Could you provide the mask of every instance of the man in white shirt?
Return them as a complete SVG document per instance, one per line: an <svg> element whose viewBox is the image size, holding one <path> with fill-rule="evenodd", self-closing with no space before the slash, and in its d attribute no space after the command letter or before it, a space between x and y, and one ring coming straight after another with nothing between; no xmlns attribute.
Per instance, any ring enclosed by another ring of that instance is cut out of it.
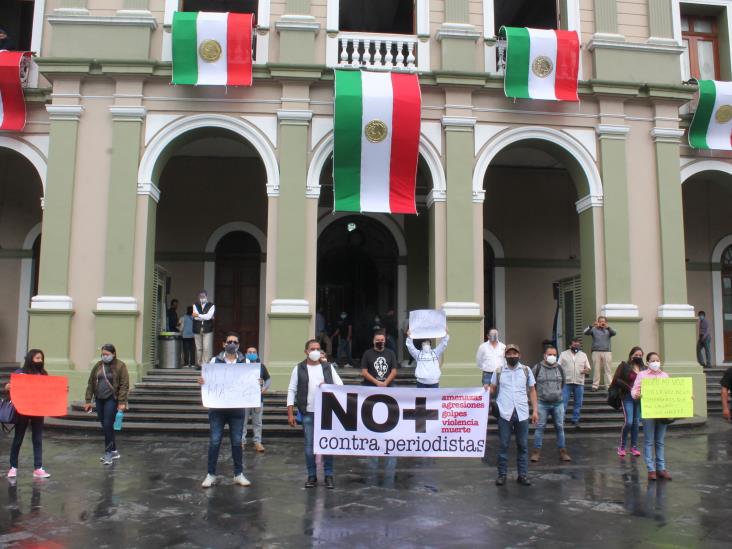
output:
<svg viewBox="0 0 732 549"><path fill-rule="evenodd" d="M325 384L344 385L341 379L331 364L321 361L321 350L319 342L314 338L306 342L305 349L306 359L294 367L289 384L287 398L288 423L292 427L296 426L295 407L301 415L304 434L305 447L304 451L308 477L304 488L313 488L317 485L316 464L313 448L314 438L314 421L315 399L320 385ZM324 456L323 462L326 488L334 489L333 468L333 456Z"/></svg>
<svg viewBox="0 0 732 549"><path fill-rule="evenodd" d="M200 368L201 365L210 361L212 356L213 339L215 308L214 304L208 301L207 292L203 289L199 294L199 302L193 304L193 325L194 339L197 356L197 360L196 364Z"/></svg>
<svg viewBox="0 0 732 549"><path fill-rule="evenodd" d="M505 355L506 345L499 341L498 332L494 327L488 331L488 340L480 345L477 352L476 359L477 366L482 370L482 384L486 385L490 384L491 377L496 368L506 366Z"/></svg>

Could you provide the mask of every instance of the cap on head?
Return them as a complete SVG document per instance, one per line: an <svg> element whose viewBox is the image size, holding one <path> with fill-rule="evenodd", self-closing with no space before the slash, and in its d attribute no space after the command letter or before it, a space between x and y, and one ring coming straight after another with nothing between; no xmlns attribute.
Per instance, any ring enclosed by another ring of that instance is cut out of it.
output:
<svg viewBox="0 0 732 549"><path fill-rule="evenodd" d="M505 350L505 352L507 352L511 350L513 350L520 354L521 354L521 351L518 345L514 344L507 344Z"/></svg>

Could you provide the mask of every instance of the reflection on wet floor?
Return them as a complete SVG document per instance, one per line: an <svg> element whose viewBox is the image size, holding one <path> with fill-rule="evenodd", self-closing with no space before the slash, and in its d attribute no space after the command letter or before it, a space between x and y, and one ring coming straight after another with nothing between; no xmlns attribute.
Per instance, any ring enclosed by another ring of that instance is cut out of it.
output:
<svg viewBox="0 0 732 549"><path fill-rule="evenodd" d="M199 487L205 472L206 440L120 438L122 459L109 468L99 464L99 439L51 433L44 441L45 466L53 477L41 481L31 479L31 447L24 444L18 478L0 491L0 547L18 548L157 547L196 547L235 548L247 546L288 547L419 547L482 546L623 547L731 547L732 537L728 524L732 494L732 425L711 419L708 433L691 432L668 435L667 458L674 481L648 482L645 466L641 458L619 458L614 451L614 437L573 437L567 441L575 462L562 465L549 450L530 471L534 486L526 488L515 483L515 456L509 462L509 482L502 488L495 487L495 440L489 439L487 460L336 458L336 490L303 489L304 469L301 440L269 441L267 454L246 453L246 475L254 484L249 488L236 487L232 481L228 452L221 451L220 484L206 491ZM10 439L0 439L0 454L7 460Z"/></svg>

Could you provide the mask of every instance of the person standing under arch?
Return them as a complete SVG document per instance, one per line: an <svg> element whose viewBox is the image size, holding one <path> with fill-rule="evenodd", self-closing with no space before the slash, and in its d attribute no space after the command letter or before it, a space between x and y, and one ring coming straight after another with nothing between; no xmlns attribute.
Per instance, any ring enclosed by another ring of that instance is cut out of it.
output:
<svg viewBox="0 0 732 549"><path fill-rule="evenodd" d="M592 340L592 348L593 374L592 391L597 391L601 386L602 377L604 374L604 388L608 388L612 380L611 365L612 361L611 342L611 338L615 336L616 332L608 324L606 316L599 316L596 322L586 328L583 333L587 336L591 336Z"/></svg>
<svg viewBox="0 0 732 549"><path fill-rule="evenodd" d="M213 344L213 335L214 325L215 305L208 301L207 290L202 290L199 294L199 302L193 304L193 328L196 351L197 367L200 368L202 364L207 363L211 360Z"/></svg>

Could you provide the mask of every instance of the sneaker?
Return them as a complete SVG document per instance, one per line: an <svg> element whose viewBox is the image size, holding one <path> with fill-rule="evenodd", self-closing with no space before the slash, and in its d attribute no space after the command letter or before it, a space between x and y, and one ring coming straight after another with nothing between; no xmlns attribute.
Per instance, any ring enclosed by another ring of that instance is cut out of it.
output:
<svg viewBox="0 0 732 549"><path fill-rule="evenodd" d="M619 447L618 446L617 451L618 456L623 457L625 457L627 454L625 449L621 447Z"/></svg>
<svg viewBox="0 0 732 549"><path fill-rule="evenodd" d="M523 486L531 486L531 481L525 476L519 476L517 479L517 483Z"/></svg>
<svg viewBox="0 0 732 549"><path fill-rule="evenodd" d="M42 467L39 468L34 470L33 473L33 477L36 478L49 478L51 475L45 471L46 470Z"/></svg>
<svg viewBox="0 0 732 549"><path fill-rule="evenodd" d="M121 455L119 451L115 450L111 452L111 459L114 460L119 460L121 457Z"/></svg>
<svg viewBox="0 0 732 549"><path fill-rule="evenodd" d="M335 488L333 476L326 476L325 479L325 484L327 489L333 489Z"/></svg>
<svg viewBox="0 0 732 549"><path fill-rule="evenodd" d="M637 457L641 456L641 452L635 447L631 448L631 455L635 457Z"/></svg>
<svg viewBox="0 0 732 549"><path fill-rule="evenodd" d="M496 486L502 486L505 484L506 480L506 476L505 475L501 475L499 476L498 476L495 482Z"/></svg>
<svg viewBox="0 0 732 549"><path fill-rule="evenodd" d="M571 461L571 457L570 456L565 448L561 448L560 450L559 448L559 456L561 461L565 462L569 462Z"/></svg>
<svg viewBox="0 0 732 549"><path fill-rule="evenodd" d="M17 476L17 468L13 467L12 467L8 470L7 474L7 478L16 478Z"/></svg>
<svg viewBox="0 0 732 549"><path fill-rule="evenodd" d="M540 456L540 449L536 448L534 448L531 452L530 457L530 461L535 463L539 462Z"/></svg>
<svg viewBox="0 0 732 549"><path fill-rule="evenodd" d="M305 488L314 488L317 484L317 477L313 476L309 476L306 481L304 485Z"/></svg>
<svg viewBox="0 0 732 549"><path fill-rule="evenodd" d="M215 475L207 474L204 480L201 485L204 488L208 488L212 486L216 483L216 479Z"/></svg>
<svg viewBox="0 0 732 549"><path fill-rule="evenodd" d="M265 447L259 442L255 442L254 444L254 448L256 452L260 453L264 453L265 451Z"/></svg>
<svg viewBox="0 0 732 549"><path fill-rule="evenodd" d="M234 483L241 486L246 487L250 486L251 482L242 474L244 473L240 473L240 474L235 476L234 479Z"/></svg>
<svg viewBox="0 0 732 549"><path fill-rule="evenodd" d="M105 465L111 465L113 462L112 453L110 452L106 452L100 459L101 463Z"/></svg>

